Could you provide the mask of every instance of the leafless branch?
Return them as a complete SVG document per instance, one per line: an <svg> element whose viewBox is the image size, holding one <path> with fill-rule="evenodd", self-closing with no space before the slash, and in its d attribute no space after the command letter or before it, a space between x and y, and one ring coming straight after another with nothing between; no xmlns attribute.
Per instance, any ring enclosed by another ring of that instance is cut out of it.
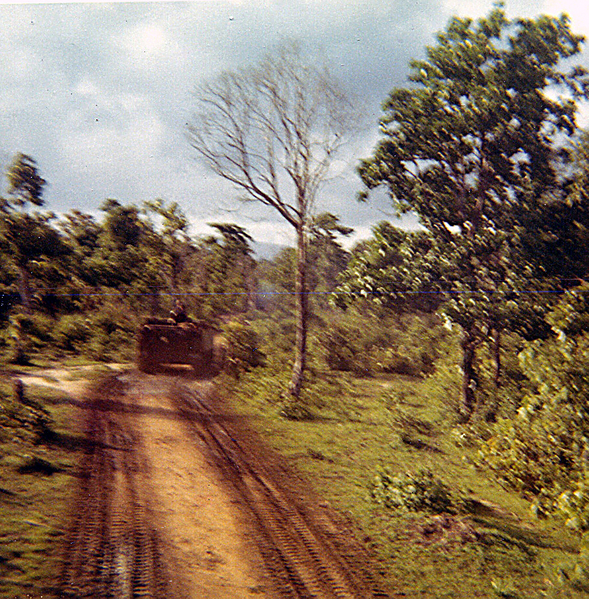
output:
<svg viewBox="0 0 589 599"><path fill-rule="evenodd" d="M326 69L321 69L306 61L295 44L288 44L264 59L257 67L225 73L200 85L196 91L197 113L188 128L189 141L206 165L221 177L231 182L251 199L272 207L295 228L308 222L321 184L325 181L333 159L353 127L355 112L350 102Z"/></svg>

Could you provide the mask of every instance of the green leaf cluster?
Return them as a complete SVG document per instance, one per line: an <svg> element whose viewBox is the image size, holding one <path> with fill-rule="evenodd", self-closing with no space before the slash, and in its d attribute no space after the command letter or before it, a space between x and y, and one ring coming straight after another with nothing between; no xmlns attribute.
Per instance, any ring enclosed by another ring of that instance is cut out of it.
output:
<svg viewBox="0 0 589 599"><path fill-rule="evenodd" d="M532 19L507 19L503 4L499 3L482 19L453 18L421 60L411 61L411 86L394 89L383 106L382 136L371 157L361 162L358 170L367 191L384 185L398 213L414 212L425 231L415 234L392 233L380 226L372 243L364 247L342 282L343 303L356 294L404 307L412 294L434 295L448 318L463 329L463 387L462 420L471 419L476 402L478 351L487 343L494 345L497 385L500 380L500 344L503 330L518 332L528 339L546 337L547 331L542 318L551 309L550 293L573 286L586 273L587 205L583 182L587 174L585 145L575 148L577 100L589 98L589 73L580 66L571 66L570 59L579 54L584 38L571 32L569 18L541 15Z"/></svg>
<svg viewBox="0 0 589 599"><path fill-rule="evenodd" d="M393 510L414 511L422 511L434 513L455 513L457 509L457 500L450 488L429 469L423 468L413 472L409 472L393 475L386 471L379 472L376 476L371 489L371 497L376 503Z"/></svg>
<svg viewBox="0 0 589 599"><path fill-rule="evenodd" d="M589 478L589 362L589 308L588 287L584 286L565 294L548 318L554 333L549 339L530 342L520 354L521 368L533 387L523 398L515 417L502 419L497 424L492 437L483 444L480 452L482 460L504 480L533 499L532 509L538 514L560 512L569 526L583 530L589 528L589 497L587 493Z"/></svg>

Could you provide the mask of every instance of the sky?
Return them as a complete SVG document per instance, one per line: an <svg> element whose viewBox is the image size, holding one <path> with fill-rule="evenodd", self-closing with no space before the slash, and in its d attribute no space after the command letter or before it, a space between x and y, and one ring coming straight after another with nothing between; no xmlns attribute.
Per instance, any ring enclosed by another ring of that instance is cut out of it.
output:
<svg viewBox="0 0 589 599"><path fill-rule="evenodd" d="M191 2L113 3L0 3L0 165L4 169L17 151L33 156L48 184L45 192L46 208L59 214L75 208L99 216L99 207L106 198L136 204L159 198L178 203L190 219L194 235L209 233L206 222L234 222L243 225L257 241L285 245L293 240L288 226L268 208L240 204L237 191L202 166L186 138L186 126L195 110L193 91L198 83L221 72L253 64L285 38L301 40L308 52L327 59L335 75L363 109L362 128L333 166L334 170L319 196L318 207L339 215L342 223L355 229L353 240L368 236L371 226L382 220L395 220L385 193L375 193L367 204L359 204L355 198L362 185L355 171L358 159L369 156L377 139L381 105L393 88L406 85L410 59L423 57L426 48L453 15L477 18L490 12L493 0L202 0ZM580 0L506 0L508 17L568 13L574 32L589 35L589 11ZM579 124L589 127L589 107L582 106ZM589 48L576 60L589 68ZM402 225L410 227L417 223L409 217Z"/></svg>

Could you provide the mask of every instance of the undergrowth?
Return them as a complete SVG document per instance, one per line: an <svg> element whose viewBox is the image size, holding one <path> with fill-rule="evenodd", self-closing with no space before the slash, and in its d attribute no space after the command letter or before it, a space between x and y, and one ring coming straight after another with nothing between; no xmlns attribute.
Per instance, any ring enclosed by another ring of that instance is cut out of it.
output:
<svg viewBox="0 0 589 599"><path fill-rule="evenodd" d="M53 597L54 578L59 568L59 550L62 542L67 511L71 495L75 486L75 466L80 448L66 442L75 433L71 407L63 405L51 405L59 393L45 387L25 388L24 402L18 401L13 395L12 383L6 377L0 385L0 598L7 599L30 597Z"/></svg>

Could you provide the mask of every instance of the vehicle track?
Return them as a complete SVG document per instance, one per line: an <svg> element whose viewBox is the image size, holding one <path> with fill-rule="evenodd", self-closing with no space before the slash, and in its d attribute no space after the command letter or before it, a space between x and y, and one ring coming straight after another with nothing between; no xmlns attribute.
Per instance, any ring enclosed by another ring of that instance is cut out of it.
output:
<svg viewBox="0 0 589 599"><path fill-rule="evenodd" d="M297 599L319 598L332 599L364 599L389 597L387 593L381 589L357 555L353 557L338 547L337 535L329 532L337 526L325 526L299 506L295 497L285 489L279 488L265 470L259 458L255 456L236 439L231 428L231 419L226 416L220 419L202 395L177 382L173 389L171 398L188 418L194 429L204 440L216 459L217 465L230 479L254 517L259 537L260 548L281 597Z"/></svg>
<svg viewBox="0 0 589 599"><path fill-rule="evenodd" d="M158 554L156 534L148 525L145 503L136 487L133 474L141 467L138 448L140 440L127 425L124 409L116 413L104 411L104 402L122 391L118 378L110 378L91 392L86 422L87 449L82 467L83 477L79 493L60 580L60 596L66 597L104 599L166 598L165 580Z"/></svg>
<svg viewBox="0 0 589 599"><path fill-rule="evenodd" d="M180 378L149 376L126 372L107 378L90 393L87 404L86 433L88 445L84 458L81 483L59 585L60 597L103 599L172 598L173 592L164 568L165 556L160 556L153 514L146 500L151 491L145 484L145 474L149 472L148 453L142 441L141 414L180 419L189 435L199 438L199 446L208 450L214 466L239 497L261 556L272 596L287 599L381 599L390 596L379 587L373 573L372 564L361 545L353 540L349 530L328 510L308 508L308 492L288 484L282 471L260 453L260 446L249 431L206 393L211 382L190 383ZM164 404L148 405L141 398L154 391L167 393L175 410L171 411Z"/></svg>

